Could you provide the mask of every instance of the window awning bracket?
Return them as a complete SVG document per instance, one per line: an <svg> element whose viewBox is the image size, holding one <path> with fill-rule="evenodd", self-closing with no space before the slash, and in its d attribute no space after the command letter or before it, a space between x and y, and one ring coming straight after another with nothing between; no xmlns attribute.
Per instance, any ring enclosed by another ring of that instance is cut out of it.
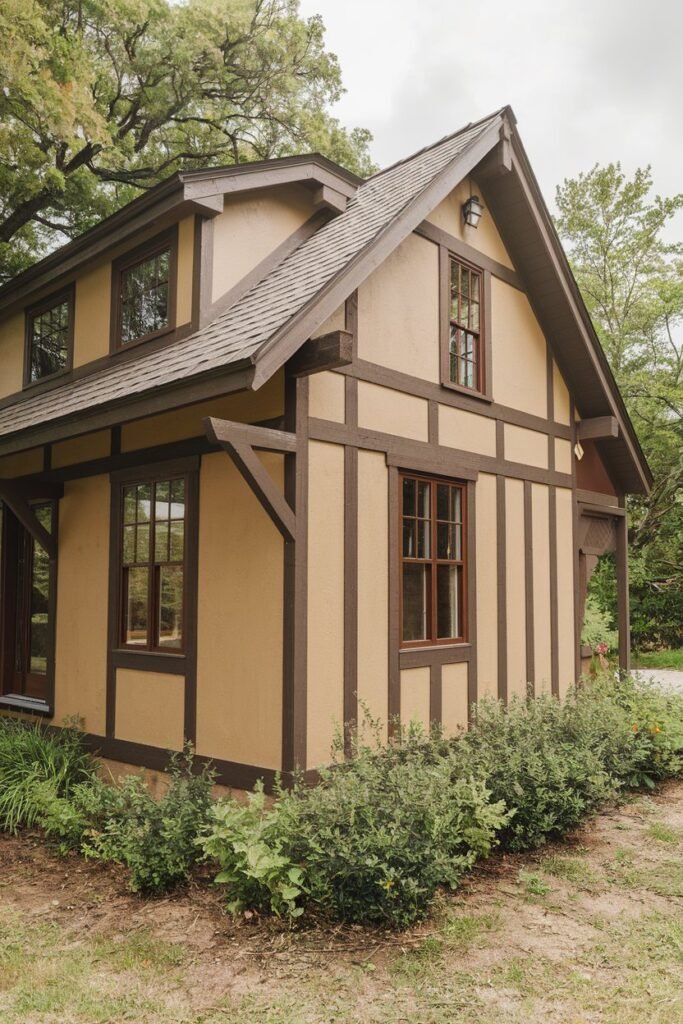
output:
<svg viewBox="0 0 683 1024"><path fill-rule="evenodd" d="M46 552L51 560L57 560L57 540L40 523L34 511L22 494L20 486L13 481L0 480L0 500L10 509L17 519L33 538Z"/></svg>

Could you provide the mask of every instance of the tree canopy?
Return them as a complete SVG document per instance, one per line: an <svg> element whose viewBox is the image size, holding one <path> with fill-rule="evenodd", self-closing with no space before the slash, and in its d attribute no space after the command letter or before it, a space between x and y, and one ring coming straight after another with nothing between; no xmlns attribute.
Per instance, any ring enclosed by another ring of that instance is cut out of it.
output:
<svg viewBox="0 0 683 1024"><path fill-rule="evenodd" d="M371 135L360 127L347 132L328 110L343 92L337 58L325 50L323 20L299 16L298 0L183 0L4 0L0 8L0 35L4 42L0 84L0 279L19 272L54 246L78 234L144 190L178 170L317 151L362 174L372 170L368 150Z"/></svg>
<svg viewBox="0 0 683 1024"><path fill-rule="evenodd" d="M683 193L670 198L652 197L651 168L638 169L629 179L618 164L599 166L557 187L558 229L566 247L574 273L656 479L650 499L632 499L630 536L633 591L637 602L650 606L648 594L656 595L660 610L651 615L652 629L641 623L643 635L654 636L655 619L665 614L663 605L675 603L674 629L667 640L683 636L683 340L683 244L666 240L666 230L675 214L683 208Z"/></svg>

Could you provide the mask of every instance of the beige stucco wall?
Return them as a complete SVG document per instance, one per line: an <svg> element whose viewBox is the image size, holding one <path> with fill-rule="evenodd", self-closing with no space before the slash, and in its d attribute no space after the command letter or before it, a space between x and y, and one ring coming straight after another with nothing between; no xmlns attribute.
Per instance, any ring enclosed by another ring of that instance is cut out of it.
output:
<svg viewBox="0 0 683 1024"><path fill-rule="evenodd" d="M275 769L281 768L283 593L283 539L227 455L221 452L202 457L200 488L197 697L197 749L200 754ZM279 486L283 486L283 458L264 452L259 456Z"/></svg>
<svg viewBox="0 0 683 1024"><path fill-rule="evenodd" d="M475 180L470 177L462 181L442 203L433 210L426 219L431 223L508 267L512 269L512 263L489 211L485 211L477 228L469 227L464 224L462 213L462 206L472 193L482 196Z"/></svg>
<svg viewBox="0 0 683 1024"><path fill-rule="evenodd" d="M439 382L439 293L438 246L412 234L402 242L374 273L361 284L358 291L358 357L433 382Z"/></svg>
<svg viewBox="0 0 683 1024"><path fill-rule="evenodd" d="M109 554L110 485L108 476L102 475L66 483L64 495L59 504L59 548L55 666L55 724L60 724L66 717L75 716L82 719L85 730L101 736L105 729Z"/></svg>
<svg viewBox="0 0 683 1024"><path fill-rule="evenodd" d="M116 701L115 734L117 739L146 744L170 750L182 750L184 735L184 700L185 684L183 676L162 674L154 672L125 669L118 669L116 676Z"/></svg>
<svg viewBox="0 0 683 1024"><path fill-rule="evenodd" d="M358 382L358 426L385 433L424 441L428 441L428 402L424 399L363 381Z"/></svg>
<svg viewBox="0 0 683 1024"><path fill-rule="evenodd" d="M11 478L39 472L43 469L44 456L42 448L35 448L14 455L10 455L0 458L0 478Z"/></svg>
<svg viewBox="0 0 683 1024"><path fill-rule="evenodd" d="M346 330L346 304L342 303L333 314L316 329L311 332L311 337L316 338L338 330Z"/></svg>
<svg viewBox="0 0 683 1024"><path fill-rule="evenodd" d="M548 435L507 423L504 426L504 456L506 460L523 464L544 468L548 468Z"/></svg>
<svg viewBox="0 0 683 1024"><path fill-rule="evenodd" d="M439 404L438 413L439 444L478 454L495 457L496 453L496 425L495 420L463 410Z"/></svg>
<svg viewBox="0 0 683 1024"><path fill-rule="evenodd" d="M366 706L371 717L386 722L388 715L388 557L388 472L384 454L360 450L358 457L358 649L357 690L359 701Z"/></svg>
<svg viewBox="0 0 683 1024"><path fill-rule="evenodd" d="M284 375L280 371L256 392L246 391L200 403L123 425L121 433L121 447L124 452L193 437L203 436L202 418L209 416L250 423L281 416L284 412Z"/></svg>
<svg viewBox="0 0 683 1024"><path fill-rule="evenodd" d="M506 510L506 571L507 577L506 600L508 687L508 695L525 696L527 683L526 660L525 569L525 545L527 541L524 528L524 486L522 480L506 479L505 488Z"/></svg>
<svg viewBox="0 0 683 1024"><path fill-rule="evenodd" d="M312 374L309 379L309 415L314 418L318 418L340 423L345 423L345 376L328 370L323 372Z"/></svg>
<svg viewBox="0 0 683 1024"><path fill-rule="evenodd" d="M525 294L494 276L491 280L491 296L493 329L492 338L492 368L493 394L496 402L543 417L547 416L547 365L546 342Z"/></svg>
<svg viewBox="0 0 683 1024"><path fill-rule="evenodd" d="M111 263L109 261L81 274L76 280L74 316L74 367L78 367L96 359L107 356L110 349L111 271Z"/></svg>
<svg viewBox="0 0 683 1024"><path fill-rule="evenodd" d="M571 444L568 440L561 438L554 438L555 458L555 467L557 471L569 474L572 472L572 449Z"/></svg>
<svg viewBox="0 0 683 1024"><path fill-rule="evenodd" d="M468 722L468 665L464 663L442 665L442 725L446 735L456 735L466 730Z"/></svg>
<svg viewBox="0 0 683 1024"><path fill-rule="evenodd" d="M24 347L24 313L20 313L0 323L0 398L22 390L23 383Z"/></svg>
<svg viewBox="0 0 683 1024"><path fill-rule="evenodd" d="M553 387L554 417L555 421L567 425L571 423L570 406L570 399L569 392L562 376L556 363L553 361Z"/></svg>
<svg viewBox="0 0 683 1024"><path fill-rule="evenodd" d="M309 477L308 578L307 765L313 767L329 761L335 732L343 723L344 645L344 446L312 441L309 445Z"/></svg>
<svg viewBox="0 0 683 1024"><path fill-rule="evenodd" d="M481 473L476 483L476 571L477 649L478 689L479 695L497 696L498 621L497 571L497 536L496 477Z"/></svg>
<svg viewBox="0 0 683 1024"><path fill-rule="evenodd" d="M531 583L533 590L535 685L537 693L550 691L551 687L550 573L549 525L549 490L547 486L539 484L532 484L532 525L533 579Z"/></svg>
<svg viewBox="0 0 683 1024"><path fill-rule="evenodd" d="M62 467L96 459L107 457L111 451L111 439L109 430L103 430L57 443L52 447L52 467L56 469Z"/></svg>
<svg viewBox="0 0 683 1024"><path fill-rule="evenodd" d="M270 190L226 196L223 212L214 219L214 247L212 297L213 302L233 287L308 219L314 213L312 192L302 186L292 185Z"/></svg>
<svg viewBox="0 0 683 1024"><path fill-rule="evenodd" d="M401 725L407 727L412 721L421 724L426 731L430 726L430 670L428 666L401 670L400 677Z"/></svg>
<svg viewBox="0 0 683 1024"><path fill-rule="evenodd" d="M575 673L574 624L574 550L572 504L572 493L570 489L558 488L556 492L557 525L558 641L560 695L564 695L574 680Z"/></svg>

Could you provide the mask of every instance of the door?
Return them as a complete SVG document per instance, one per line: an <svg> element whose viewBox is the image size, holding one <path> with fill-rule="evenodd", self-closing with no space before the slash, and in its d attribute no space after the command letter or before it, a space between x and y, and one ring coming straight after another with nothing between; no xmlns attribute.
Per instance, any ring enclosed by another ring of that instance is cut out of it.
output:
<svg viewBox="0 0 683 1024"><path fill-rule="evenodd" d="M2 515L0 612L2 621L1 630L0 661L3 695L42 701L47 701L49 693L49 681L52 670L52 651L54 568L47 553L5 507ZM54 528L54 507L51 502L33 505L33 510L41 525L50 533Z"/></svg>

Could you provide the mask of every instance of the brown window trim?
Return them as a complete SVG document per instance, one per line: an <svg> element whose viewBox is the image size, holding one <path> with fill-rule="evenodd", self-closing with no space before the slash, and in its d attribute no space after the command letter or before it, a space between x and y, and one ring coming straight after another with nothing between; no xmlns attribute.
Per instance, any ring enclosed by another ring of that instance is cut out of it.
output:
<svg viewBox="0 0 683 1024"><path fill-rule="evenodd" d="M75 296L75 284L71 284L47 296L43 300L25 308L23 384L23 390L35 388L48 382L56 381L71 371L73 367ZM31 380L32 328L35 317L59 304L66 301L68 305L67 359L65 366L51 374L43 376L35 380Z"/></svg>
<svg viewBox="0 0 683 1024"><path fill-rule="evenodd" d="M471 398L487 402L493 402L491 383L491 339L490 335L491 317L491 272L467 260L444 245L439 245L440 334L440 381L442 386ZM471 388L452 381L450 377L450 264L451 260L480 274L480 324L479 337L478 386Z"/></svg>
<svg viewBox="0 0 683 1024"><path fill-rule="evenodd" d="M398 628L399 652L449 647L470 647L469 626L469 576L468 567L469 545L469 488L473 484L469 481L402 469L398 475L398 553L398 605L399 621ZM432 484L430 547L432 554L431 559L405 559L403 552L403 481L407 478ZM403 641L403 566L405 562L422 564L429 563L433 569L431 576L430 611L431 637L409 641ZM461 489L461 513L462 517L461 534L462 557L459 561L436 558L436 488L437 484L445 484ZM436 638L436 574L435 567L439 564L461 564L463 569L460 595L461 609L462 637Z"/></svg>
<svg viewBox="0 0 683 1024"><path fill-rule="evenodd" d="M112 261L110 335L110 355L127 352L139 346L173 333L176 327L177 282L178 266L178 225L174 223L172 227ZM168 323L162 328L129 342L121 342L121 281L124 273L144 261L162 253L169 250Z"/></svg>
<svg viewBox="0 0 683 1024"><path fill-rule="evenodd" d="M45 679L45 698L26 697L5 692L10 667L6 659L14 656L15 646L14 636L8 640L7 633L8 627L7 612L16 600L16 592L11 593L11 603L7 596L10 583L8 576L9 570L5 553L7 547L3 536L0 553L0 709L13 710L18 712L50 718L54 716L55 694L56 618L57 608L58 558L51 559L49 563L47 653L47 661ZM59 501L52 499L31 502L31 504L51 505L52 511L53 535L58 538L59 534ZM5 505L2 523L3 532L6 536L5 516L13 514Z"/></svg>
<svg viewBox="0 0 683 1024"><path fill-rule="evenodd" d="M194 656L196 637L196 613L198 578L198 504L199 456L111 472L110 589L109 646L112 666L116 667L182 674ZM124 487L136 483L150 482L183 477L186 481L185 504L185 542L183 606L183 649L153 648L142 649L138 646L126 645L122 642L123 603L122 580L122 532L123 520L122 507Z"/></svg>

